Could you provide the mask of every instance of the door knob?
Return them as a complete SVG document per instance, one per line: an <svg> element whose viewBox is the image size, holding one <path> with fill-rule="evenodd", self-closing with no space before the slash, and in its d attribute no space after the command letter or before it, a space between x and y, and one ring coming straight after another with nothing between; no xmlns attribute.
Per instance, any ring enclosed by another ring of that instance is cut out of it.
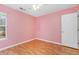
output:
<svg viewBox="0 0 79 59"><path fill-rule="evenodd" d="M78 43L79 45L79 42Z"/></svg>
<svg viewBox="0 0 79 59"><path fill-rule="evenodd" d="M76 30L79 31L79 29Z"/></svg>

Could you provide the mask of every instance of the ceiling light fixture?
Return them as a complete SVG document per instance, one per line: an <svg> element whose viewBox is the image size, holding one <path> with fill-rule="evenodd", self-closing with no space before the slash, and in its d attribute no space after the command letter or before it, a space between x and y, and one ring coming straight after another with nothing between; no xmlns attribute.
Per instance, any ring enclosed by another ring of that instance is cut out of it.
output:
<svg viewBox="0 0 79 59"><path fill-rule="evenodd" d="M39 10L42 5L43 4L36 4L32 5L32 6L34 10L34 11Z"/></svg>

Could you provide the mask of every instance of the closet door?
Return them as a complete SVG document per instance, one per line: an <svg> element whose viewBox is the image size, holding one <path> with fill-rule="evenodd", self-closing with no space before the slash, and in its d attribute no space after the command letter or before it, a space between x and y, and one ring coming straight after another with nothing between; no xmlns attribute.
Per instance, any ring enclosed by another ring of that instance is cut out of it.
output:
<svg viewBox="0 0 79 59"><path fill-rule="evenodd" d="M77 48L77 24L76 26L77 22L77 13L72 13L70 14L62 15L61 20L61 32L62 44L69 47Z"/></svg>

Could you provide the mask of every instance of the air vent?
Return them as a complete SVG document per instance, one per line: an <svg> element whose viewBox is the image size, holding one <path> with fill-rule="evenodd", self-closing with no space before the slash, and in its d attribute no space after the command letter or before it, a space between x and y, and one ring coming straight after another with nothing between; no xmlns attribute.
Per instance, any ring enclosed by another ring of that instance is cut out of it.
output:
<svg viewBox="0 0 79 59"><path fill-rule="evenodd" d="M18 8L23 11L26 11L26 9L22 8L23 7Z"/></svg>

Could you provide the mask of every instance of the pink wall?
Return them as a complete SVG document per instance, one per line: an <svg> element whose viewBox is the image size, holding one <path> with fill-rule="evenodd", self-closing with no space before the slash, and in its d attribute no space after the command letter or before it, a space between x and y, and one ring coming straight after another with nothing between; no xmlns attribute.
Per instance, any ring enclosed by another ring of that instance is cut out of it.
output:
<svg viewBox="0 0 79 59"><path fill-rule="evenodd" d="M8 38L6 40L0 41L0 48L7 47L7 46L15 44L21 42L34 38L34 25L33 27L34 23L35 17L33 17L29 15L23 13L15 10L2 5L0 5L0 12L3 12L7 14L8 24Z"/></svg>
<svg viewBox="0 0 79 59"><path fill-rule="evenodd" d="M37 30L36 35L37 33L37 38L47 40L56 42L60 43L61 41L61 15L74 12L78 10L79 10L79 6L77 6L67 9L56 12L46 15L38 17L37 18L38 22L37 20L38 24L37 25Z"/></svg>
<svg viewBox="0 0 79 59"><path fill-rule="evenodd" d="M29 40L35 38L37 38L45 40L54 41L60 43L61 41L61 15L74 12L78 10L79 10L79 6L78 6L64 10L53 13L46 15L38 17L34 17L23 13L7 7L2 5L0 5L0 11L6 13L7 13L8 25L8 38L6 40L0 41L0 48L6 47L17 43Z"/></svg>

